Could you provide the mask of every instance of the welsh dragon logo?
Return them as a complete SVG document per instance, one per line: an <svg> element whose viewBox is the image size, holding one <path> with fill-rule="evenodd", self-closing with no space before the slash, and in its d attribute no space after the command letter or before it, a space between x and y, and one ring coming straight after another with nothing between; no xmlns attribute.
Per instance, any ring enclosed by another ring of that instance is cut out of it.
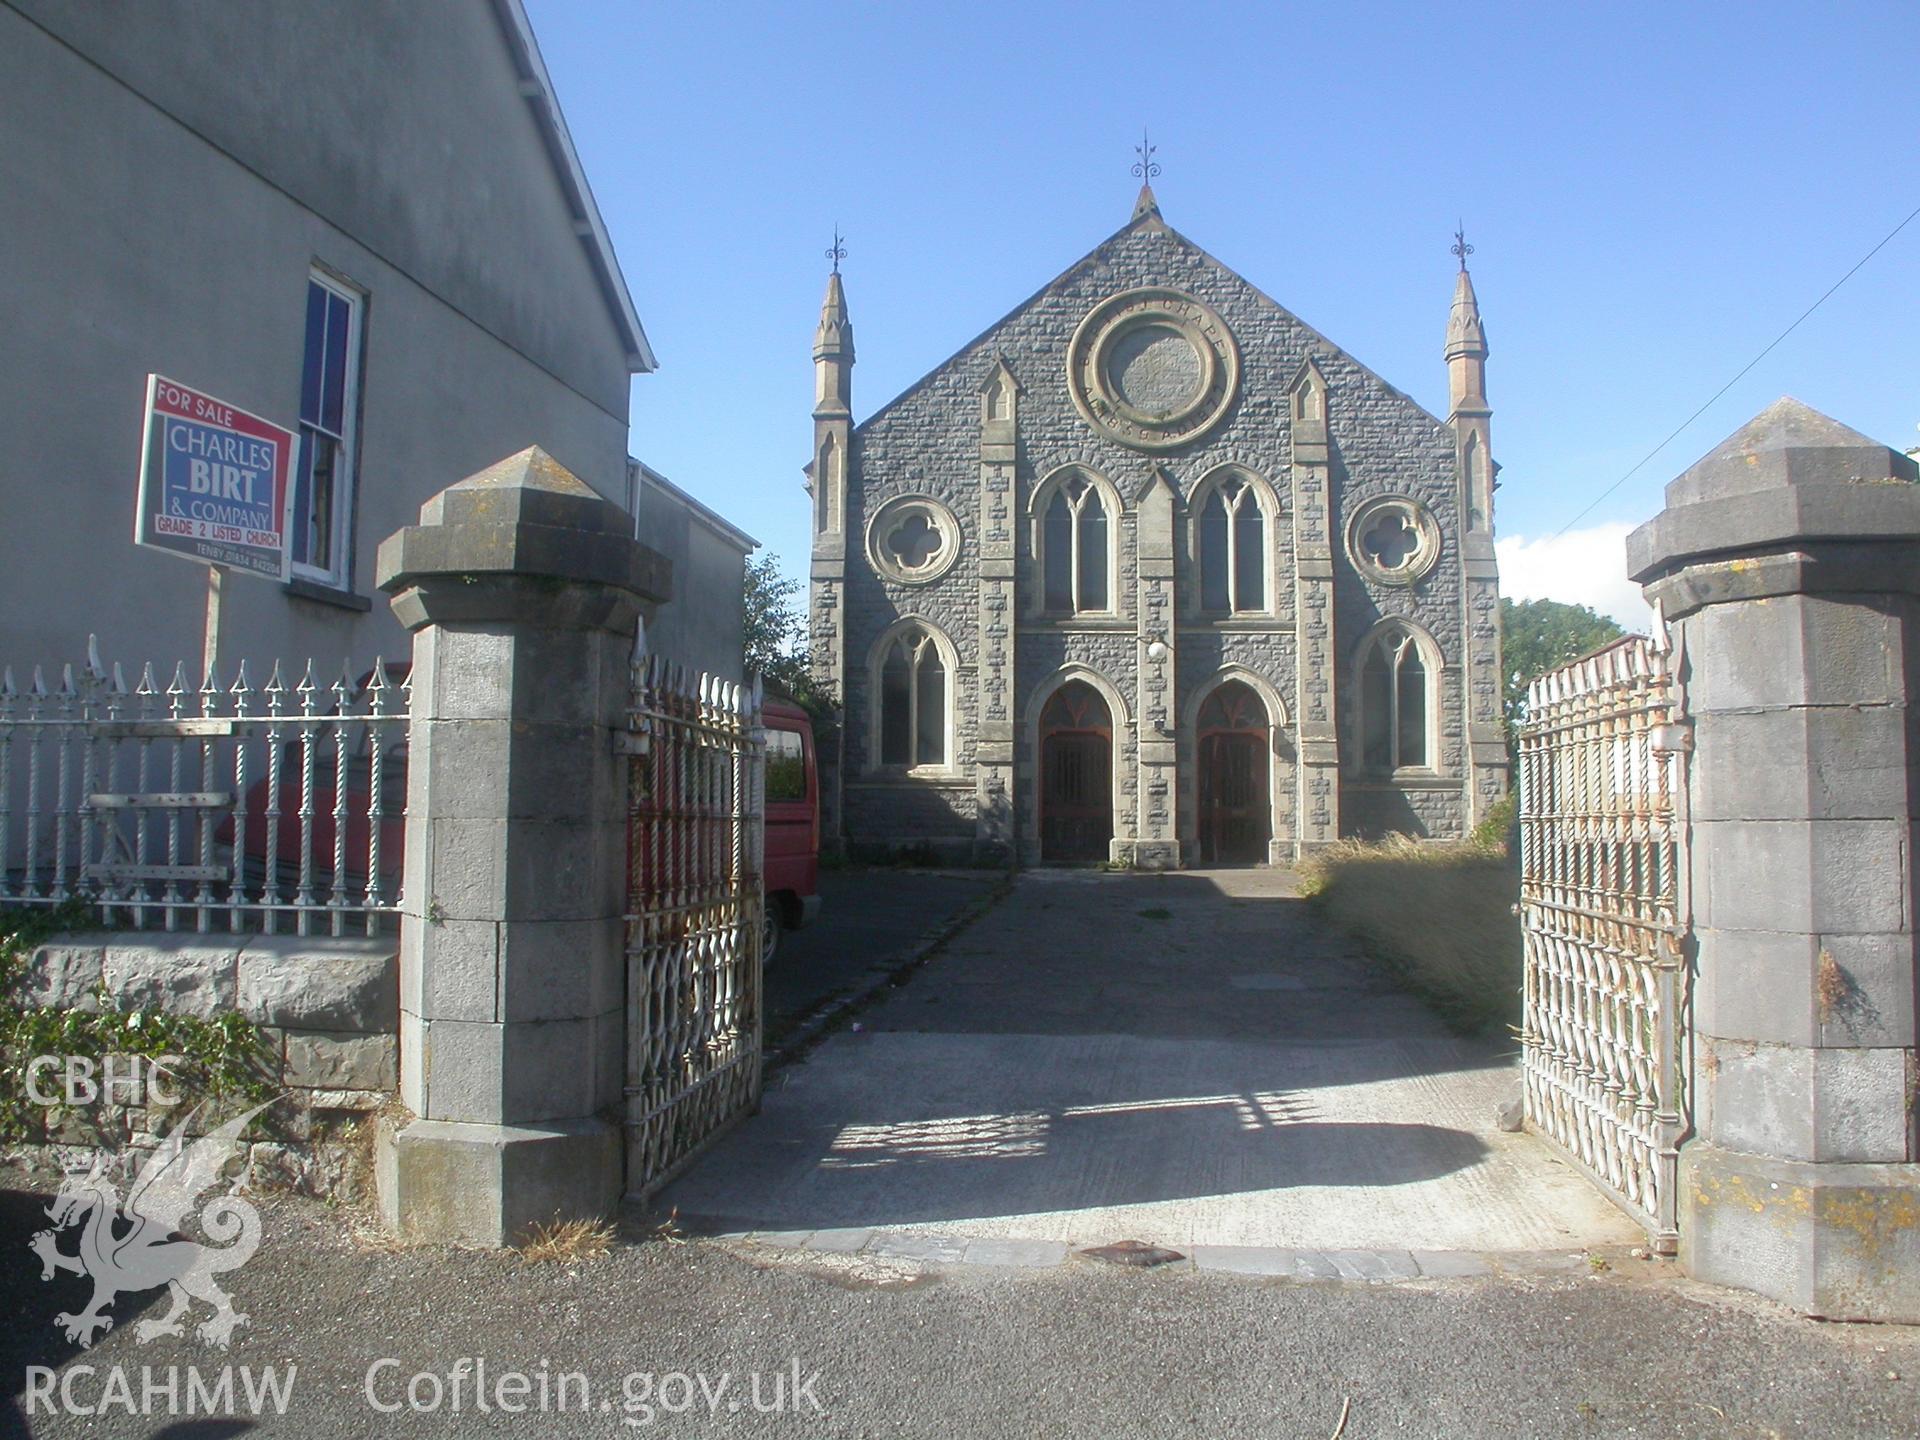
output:
<svg viewBox="0 0 1920 1440"><path fill-rule="evenodd" d="M235 1195L221 1194L199 1203L242 1147L241 1133L271 1100L188 1144L187 1135L206 1106L197 1107L142 1164L123 1202L112 1176L112 1156L101 1151L86 1170L72 1169L47 1211L52 1227L37 1233L29 1243L43 1264L43 1281L63 1270L91 1278L94 1288L90 1303L78 1313L57 1314L55 1321L69 1340L87 1348L114 1324L109 1310L118 1294L169 1288L172 1304L165 1316L138 1321L134 1330L141 1344L163 1336L181 1336L195 1298L215 1312L194 1328L200 1340L225 1348L248 1317L234 1309L231 1297L216 1283L216 1276L242 1267L258 1248L262 1226L255 1206ZM79 1225L78 1249L70 1255L57 1248L59 1232ZM197 1207L198 1228L211 1244L180 1237L178 1232Z"/></svg>

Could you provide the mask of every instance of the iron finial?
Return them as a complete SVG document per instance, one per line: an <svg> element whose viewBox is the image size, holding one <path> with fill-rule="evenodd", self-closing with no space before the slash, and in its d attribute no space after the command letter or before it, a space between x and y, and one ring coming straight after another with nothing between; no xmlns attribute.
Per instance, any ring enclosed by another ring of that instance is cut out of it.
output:
<svg viewBox="0 0 1920 1440"><path fill-rule="evenodd" d="M1474 252L1475 247L1466 241L1464 235L1463 221L1457 223L1454 242L1450 249L1450 253L1457 257L1462 271L1466 269L1466 257Z"/></svg>
<svg viewBox="0 0 1920 1440"><path fill-rule="evenodd" d="M1147 130L1143 127L1142 143L1134 147L1139 158L1131 168L1131 173L1142 181L1143 185L1150 185L1152 179L1161 174L1162 166L1152 158L1157 148L1150 142Z"/></svg>
<svg viewBox="0 0 1920 1440"><path fill-rule="evenodd" d="M839 230L836 223L834 231L833 245L825 252L826 256L832 263L832 272L837 275L839 271L840 262L847 257L847 251L844 244L844 237Z"/></svg>

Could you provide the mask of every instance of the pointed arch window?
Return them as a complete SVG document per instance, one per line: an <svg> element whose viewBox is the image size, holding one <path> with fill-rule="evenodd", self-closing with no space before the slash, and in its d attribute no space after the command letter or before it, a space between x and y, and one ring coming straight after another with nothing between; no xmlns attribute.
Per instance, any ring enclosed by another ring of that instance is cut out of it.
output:
<svg viewBox="0 0 1920 1440"><path fill-rule="evenodd" d="M1058 614L1111 611L1112 521L1102 489L1082 476L1070 476L1052 488L1041 511L1039 552L1044 610Z"/></svg>
<svg viewBox="0 0 1920 1440"><path fill-rule="evenodd" d="M1361 748L1363 765L1369 771L1385 773L1412 768L1432 767L1430 730L1432 669L1411 629L1391 624L1370 637L1360 667Z"/></svg>
<svg viewBox="0 0 1920 1440"><path fill-rule="evenodd" d="M891 767L945 766L948 762L950 678L942 649L928 629L916 625L900 631L886 642L877 664L879 764Z"/></svg>
<svg viewBox="0 0 1920 1440"><path fill-rule="evenodd" d="M1223 614L1267 611L1266 516L1254 485L1244 478L1233 478L1210 487L1201 504L1199 519L1199 564L1201 579L1202 609Z"/></svg>

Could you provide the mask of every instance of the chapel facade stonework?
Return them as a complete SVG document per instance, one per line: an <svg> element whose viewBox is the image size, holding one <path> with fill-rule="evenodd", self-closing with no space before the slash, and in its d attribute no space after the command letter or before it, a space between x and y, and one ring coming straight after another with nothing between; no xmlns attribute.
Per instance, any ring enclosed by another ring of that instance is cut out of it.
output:
<svg viewBox="0 0 1920 1440"><path fill-rule="evenodd" d="M822 786L825 846L983 862L1128 864L1145 868L1288 861L1345 836L1462 837L1507 789L1484 332L1463 252L1446 343L1451 402L1447 421L1431 415L1167 225L1147 188L1128 225L916 385L856 426L851 415L853 332L841 275L831 275L815 342L811 636L815 678L843 703L839 749Z"/></svg>

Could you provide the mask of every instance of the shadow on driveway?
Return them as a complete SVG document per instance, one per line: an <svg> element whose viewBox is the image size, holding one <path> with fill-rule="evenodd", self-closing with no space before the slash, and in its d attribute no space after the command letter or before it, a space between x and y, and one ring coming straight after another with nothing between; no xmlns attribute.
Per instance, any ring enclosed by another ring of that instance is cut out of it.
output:
<svg viewBox="0 0 1920 1440"><path fill-rule="evenodd" d="M1003 877L1000 871L935 871L861 868L820 873L822 905L817 921L802 930L782 933L777 958L766 974L766 1035L771 1045L827 1002L864 988L875 970L890 970L912 951L929 930L944 925L954 914L983 897Z"/></svg>
<svg viewBox="0 0 1920 1440"><path fill-rule="evenodd" d="M1151 876L1026 871L1007 897L847 1032L772 1077L763 1107L656 1202L710 1228L782 1231L895 1227L972 1237L1268 1245L1305 1248L1550 1249L1631 1239L1624 1221L1585 1181L1530 1137L1498 1133L1492 1116L1520 1087L1512 1048L1461 1039L1365 964L1347 941L1319 924L1284 871L1252 870Z"/></svg>

